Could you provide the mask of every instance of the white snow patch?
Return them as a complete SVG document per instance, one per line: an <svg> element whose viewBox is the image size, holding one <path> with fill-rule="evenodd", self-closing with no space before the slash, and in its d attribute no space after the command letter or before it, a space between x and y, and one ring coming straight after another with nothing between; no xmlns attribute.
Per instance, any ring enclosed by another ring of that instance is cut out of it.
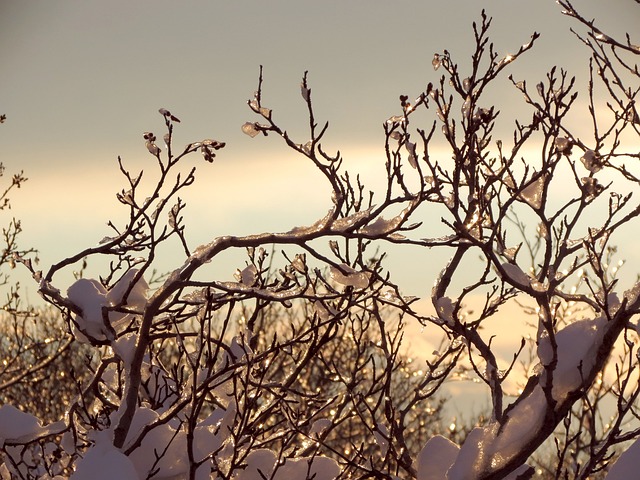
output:
<svg viewBox="0 0 640 480"><path fill-rule="evenodd" d="M603 315L595 319L587 319L574 322L566 326L556 333L555 338L557 345L557 356L558 362L553 374L553 395L555 399L561 400L565 398L567 394L581 386L583 378L587 376L595 364L597 351L607 329L607 320ZM542 365L549 365L553 357L553 351L549 337L543 333L538 340L538 355ZM546 379L544 372L540 382L544 385Z"/></svg>
<svg viewBox="0 0 640 480"><path fill-rule="evenodd" d="M103 316L103 308L113 307L122 304L141 313L146 303L148 286L142 276L132 288L131 284L138 271L137 269L130 269L123 276L108 292L98 280L81 278L71 285L67 291L67 295L70 301L80 308L82 315L76 315L75 320L76 324L71 327L77 340L83 343L90 343L85 333L94 339L100 341L113 338ZM108 313L108 323L116 331L130 320L129 314L112 311ZM131 291L128 296L124 298L125 293L131 286Z"/></svg>
<svg viewBox="0 0 640 480"><path fill-rule="evenodd" d="M71 476L71 480L110 480L114 479L127 480L137 480L140 478L130 458L114 447L110 438L110 432L104 431L102 432L97 432L95 438L96 443L87 451L82 459L77 462L75 473Z"/></svg>
<svg viewBox="0 0 640 480"><path fill-rule="evenodd" d="M4 405L0 407L0 446L6 441L19 441L21 437L37 435L42 427L40 420L36 417L28 413L23 412L17 408L11 405Z"/></svg>
<svg viewBox="0 0 640 480"><path fill-rule="evenodd" d="M447 478L446 473L453 464L459 452L460 448L457 444L440 435L437 435L429 439L421 451L417 459L417 480L441 480Z"/></svg>
<svg viewBox="0 0 640 480"><path fill-rule="evenodd" d="M610 468L605 480L626 480L636 478L640 469L640 440L636 440L616 461Z"/></svg>

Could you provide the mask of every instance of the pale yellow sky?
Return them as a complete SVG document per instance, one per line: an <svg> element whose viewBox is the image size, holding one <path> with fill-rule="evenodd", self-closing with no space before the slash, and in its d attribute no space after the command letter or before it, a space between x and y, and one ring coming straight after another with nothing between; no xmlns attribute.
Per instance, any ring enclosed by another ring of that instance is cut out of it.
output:
<svg viewBox="0 0 640 480"><path fill-rule="evenodd" d="M162 120L156 110L165 106L183 120L177 132L178 144L211 137L228 143L212 166L194 156L200 183L187 197L193 242L208 240L211 235L287 229L297 224L311 224L330 207L320 177L299 158L292 157L274 137L251 139L240 132L240 125L254 118L245 103L255 90L259 64L265 68L264 100L287 131L306 142L306 117L298 86L303 72L308 69L318 118L331 121L326 147L341 150L351 171L382 170L382 122L399 111L398 94L414 97L441 74L431 68L432 53L448 49L464 68L472 43L471 21L478 20L482 7L494 18L492 39L501 55L517 50L535 29L543 34L536 47L512 67L513 76L537 83L551 66L559 63L584 80L587 52L568 32L573 24L552 0L425 1L335 0L212 1L44 0L18 1L0 0L0 111L9 118L0 128L0 158L10 173L23 168L30 180L14 197L14 214L23 220L22 243L40 249L43 267L108 235L106 220L123 218L126 213L118 209L114 194L124 186L117 173L116 156L121 155L133 171L150 161L141 134L146 131L162 132ZM575 0L574 5L616 31L632 30L640 23L639 10L627 0ZM506 78L489 95L504 113L504 137L509 139L512 121L523 105ZM403 274L413 294L426 293L445 259L430 254L424 271ZM392 259L406 263L404 254L392 252Z"/></svg>

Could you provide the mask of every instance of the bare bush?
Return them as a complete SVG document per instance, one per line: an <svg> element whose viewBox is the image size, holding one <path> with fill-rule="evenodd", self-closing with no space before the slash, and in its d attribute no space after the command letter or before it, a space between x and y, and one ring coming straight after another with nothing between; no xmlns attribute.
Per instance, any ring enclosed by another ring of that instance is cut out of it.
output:
<svg viewBox="0 0 640 480"><path fill-rule="evenodd" d="M571 120L579 105L575 79L556 67L534 85L509 76L510 83L525 99L511 139L495 139L500 106L486 103L486 91L505 76L510 65L533 48L537 34L511 54L499 55L488 38L491 21L485 14L473 27L475 49L469 65L460 65L447 50L434 56L431 64L441 76L412 101L402 94L399 113L384 122L386 187L373 193L343 167L343 158L324 146L328 125L317 122L307 73L300 86L308 114L309 137L296 139L289 135L265 100L261 70L256 95L247 103L258 119L241 126L246 135L275 137L314 165L331 190L327 214L308 226L245 236L223 235L193 249L188 239L180 194L197 179L186 157L198 152L211 163L225 143L208 139L176 148L175 129L179 118L161 108L166 130L163 149L150 131L143 137L156 169L134 174L118 159L127 186L116 197L128 212L127 221L109 223L112 230L101 242L41 271L18 255L37 281L43 297L60 311L74 340L92 353L64 416L43 427L35 416L3 406L4 473L29 478L72 477L270 479L402 478L439 479L531 478L536 472L549 478L587 478L608 472L608 479L625 478L639 444L620 450L638 437L637 332L633 317L638 313L640 285L619 286L613 239L637 220L640 209L631 192L638 184L638 114L635 104L640 74L634 61L640 49L630 41L611 38L581 16L567 1L559 3L585 30L576 36L592 51L585 112L593 127L589 138L580 135ZM446 250L449 257L431 291L432 313L426 312L396 284L382 252L390 244ZM485 385L492 407L477 427L452 440L442 425L442 384L462 372ZM507 360L499 356L484 328L513 300L526 308L512 328L523 336L520 345ZM443 343L416 367L401 347L407 321L438 331ZM94 258L109 265L99 279L79 278L65 290L57 284L60 273ZM237 248L248 253L233 279L215 279L208 262ZM172 241L184 254L183 264L159 279L153 269ZM451 158L434 155L434 146L446 144ZM418 112L431 117L424 127L413 127ZM465 306L481 298L482 307L470 312ZM606 111L597 105L601 94L608 96ZM520 382L520 390L510 391L506 385ZM533 236L526 225L538 225ZM542 460L552 450L554 461Z"/></svg>

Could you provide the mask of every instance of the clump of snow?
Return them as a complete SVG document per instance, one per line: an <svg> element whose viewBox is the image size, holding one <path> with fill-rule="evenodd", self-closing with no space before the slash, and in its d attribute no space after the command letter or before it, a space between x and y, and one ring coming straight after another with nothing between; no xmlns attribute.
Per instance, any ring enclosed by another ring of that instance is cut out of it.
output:
<svg viewBox="0 0 640 480"><path fill-rule="evenodd" d="M247 456L245 461L247 465L246 469L243 471L236 471L232 477L232 480L260 480L265 478L269 478L277 462L276 454L272 450L266 449L258 449L250 452Z"/></svg>
<svg viewBox="0 0 640 480"><path fill-rule="evenodd" d="M458 455L460 449L458 445L441 435L437 435L429 439L421 451L417 459L417 480L441 480L447 478L446 474Z"/></svg>
<svg viewBox="0 0 640 480"><path fill-rule="evenodd" d="M130 458L113 446L109 430L95 433L95 443L76 464L76 471L70 476L71 480L110 480L114 479L127 480L139 480L139 476Z"/></svg>
<svg viewBox="0 0 640 480"><path fill-rule="evenodd" d="M528 395L520 398L506 413L501 423L493 421L483 427L478 427L471 431L461 448L459 454L447 474L447 480L463 480L476 477L481 473L492 472L504 466L516 456L538 433L551 406L547 401L543 387L551 378L541 367L540 379ZM598 351L608 327L606 316L602 315L594 319L576 321L562 328L555 336L557 347L557 365L553 371L552 384L552 396L561 403L569 393L581 387L584 380L589 377L596 364ZM538 355L543 365L550 365L553 359L553 349L547 333L543 330L538 339Z"/></svg>
<svg viewBox="0 0 640 480"><path fill-rule="evenodd" d="M93 279L87 279L81 278L68 288L67 295L69 300L79 307L82 311L82 315L76 315L75 321L81 332L74 327L73 333L78 341L85 343L90 343L85 334L94 339L102 341L108 338L109 332L108 328L103 319L102 312L103 307L107 306L108 302L106 298L107 291L101 283Z"/></svg>
<svg viewBox="0 0 640 480"><path fill-rule="evenodd" d="M326 429L332 426L333 422L331 419L325 418L314 421L309 431L309 436L318 435L322 434Z"/></svg>
<svg viewBox="0 0 640 480"><path fill-rule="evenodd" d="M115 341L112 345L113 350L116 355L122 360L125 366L130 366L134 355L136 343L137 335L133 332L124 335Z"/></svg>
<svg viewBox="0 0 640 480"><path fill-rule="evenodd" d="M636 440L616 461L609 470L605 480L626 480L636 478L640 469L640 440Z"/></svg>
<svg viewBox="0 0 640 480"><path fill-rule="evenodd" d="M538 384L530 395L520 401L508 414L502 426L496 420L483 427L477 427L470 432L447 475L447 480L464 480L475 478L484 472L494 471L504 466L522 451L523 446L527 444L537 433L542 426L547 408L547 402L542 388ZM515 479L518 473L522 473L530 467L524 465L507 477Z"/></svg>
<svg viewBox="0 0 640 480"><path fill-rule="evenodd" d="M312 478L315 480L334 480L340 473L340 468L338 464L335 460L325 457L304 457L292 459L287 459L283 465L277 465L278 461L276 454L272 450L266 449L260 449L252 451L248 454L245 460L247 465L244 470L234 472L231 480L261 480L268 478L275 480L286 480Z"/></svg>
<svg viewBox="0 0 640 480"><path fill-rule="evenodd" d="M602 316L593 319L579 320L566 326L556 333L555 338L557 346L557 364L553 372L553 388L552 393L554 398L560 400L564 399L568 393L577 389L582 385L583 377L586 377L594 366L596 361L596 353L606 331L607 323L606 317ZM543 365L549 365L553 358L553 351L550 339L544 330L538 337L538 357ZM541 381L543 386L546 381L546 374L543 370Z"/></svg>
<svg viewBox="0 0 640 480"><path fill-rule="evenodd" d="M83 314L75 316L75 322L72 329L75 336L81 343L90 343L86 335L97 341L113 340L113 333L127 323L131 318L129 314L113 311L108 311L107 320L103 317L103 309L124 305L134 310L142 311L146 303L148 287L147 283L142 277L132 286L133 280L138 273L138 269L130 269L122 277L108 292L98 280L81 278L71 285L67 291L67 295L70 301L80 308ZM127 290L130 290L129 294L125 297Z"/></svg>
<svg viewBox="0 0 640 480"><path fill-rule="evenodd" d="M19 441L20 438L36 435L42 427L40 420L36 417L28 413L23 412L17 408L11 405L4 405L0 407L0 446L6 441Z"/></svg>
<svg viewBox="0 0 640 480"><path fill-rule="evenodd" d="M336 461L330 458L317 456L319 457L301 457L293 459L287 459L284 465L277 470L274 480L284 480L310 478L317 480L333 480L341 473L341 469Z"/></svg>
<svg viewBox="0 0 640 480"><path fill-rule="evenodd" d="M454 315L455 306L452 300L448 297L444 296L437 299L434 304L437 313L440 319L449 326L453 326L455 322Z"/></svg>

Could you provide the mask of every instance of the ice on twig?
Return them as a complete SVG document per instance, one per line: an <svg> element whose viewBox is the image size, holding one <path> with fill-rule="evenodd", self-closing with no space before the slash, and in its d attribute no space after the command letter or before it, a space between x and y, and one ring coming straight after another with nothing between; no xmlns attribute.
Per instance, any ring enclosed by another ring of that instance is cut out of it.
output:
<svg viewBox="0 0 640 480"><path fill-rule="evenodd" d="M445 296L446 297L441 297L436 300L435 305L438 316L445 323L450 326L453 326L455 322L454 316L455 308L455 304L450 298Z"/></svg>
<svg viewBox="0 0 640 480"><path fill-rule="evenodd" d="M345 263L342 263L339 268L332 266L330 268L330 276L335 282L345 286L350 286L361 289L365 288L369 285L370 277L370 272L360 272Z"/></svg>
<svg viewBox="0 0 640 480"><path fill-rule="evenodd" d="M305 84L303 81L300 86L301 88L301 95L303 99L307 102L309 102L310 98L311 91L310 90Z"/></svg>
<svg viewBox="0 0 640 480"><path fill-rule="evenodd" d="M359 233L366 235L377 236L386 234L398 228L403 220L405 215L401 214L397 216L388 220L381 216L377 218L372 222L364 227L360 229Z"/></svg>
<svg viewBox="0 0 640 480"><path fill-rule="evenodd" d="M508 280L521 286L529 286L531 279L518 265L509 263L503 263L501 266L503 270L506 275Z"/></svg>
<svg viewBox="0 0 640 480"><path fill-rule="evenodd" d="M245 122L247 123L243 124L241 128L243 133L244 133L252 138L256 136L261 132L256 128L256 124L251 122Z"/></svg>
<svg viewBox="0 0 640 480"><path fill-rule="evenodd" d="M587 170L592 173L596 173L603 168L603 162L599 155L595 152L591 150L587 150L581 158L580 160L584 165Z"/></svg>
<svg viewBox="0 0 640 480"><path fill-rule="evenodd" d="M435 53L433 58L432 61L432 65L434 69L434 70L438 70L441 65L441 61L440 56L438 53Z"/></svg>
<svg viewBox="0 0 640 480"><path fill-rule="evenodd" d="M250 287L255 285L257 281L258 276L258 272L257 268L253 265L249 265L242 270L236 270L234 277L241 283L246 286Z"/></svg>
<svg viewBox="0 0 640 480"><path fill-rule="evenodd" d="M554 142L554 144L558 152L562 154L567 154L568 156L571 152L572 147L572 143L570 139L566 137L557 137Z"/></svg>
<svg viewBox="0 0 640 480"><path fill-rule="evenodd" d="M328 321L332 316L336 315L337 311L330 305L326 305L323 301L317 300L314 303L314 310L320 320L324 321Z"/></svg>
<svg viewBox="0 0 640 480"><path fill-rule="evenodd" d="M381 450L380 454L382 458L385 458L388 451L389 445L389 433L388 429L384 424L378 423L377 428L373 432L375 438L377 443Z"/></svg>
<svg viewBox="0 0 640 480"><path fill-rule="evenodd" d="M468 119L471 112L471 96L467 96L467 97L461 108L461 113L464 119Z"/></svg>
<svg viewBox="0 0 640 480"><path fill-rule="evenodd" d="M292 260L291 264L296 271L302 274L304 274L307 272L306 257L304 254L296 254L295 258Z"/></svg>
<svg viewBox="0 0 640 480"><path fill-rule="evenodd" d="M393 116L388 119L387 119L386 123L391 126L404 123L406 121L406 117L402 116ZM393 138L397 140L401 139L401 134L398 132L393 132L392 137Z"/></svg>
<svg viewBox="0 0 640 480"><path fill-rule="evenodd" d="M537 209L541 208L542 204L544 189L546 183L547 175L540 175L537 179L530 184L519 193L518 198L523 201L530 205L532 208Z"/></svg>
<svg viewBox="0 0 640 480"><path fill-rule="evenodd" d="M418 163L417 162L418 158L416 152L416 144L411 142L406 142L405 146L408 152L408 161L411 166L415 169L419 168L418 167Z"/></svg>
<svg viewBox="0 0 640 480"><path fill-rule="evenodd" d="M353 226L367 218L371 213L373 206L363 210L359 211L350 215L346 217L335 220L332 225L332 229L340 231L346 230L353 227Z"/></svg>

